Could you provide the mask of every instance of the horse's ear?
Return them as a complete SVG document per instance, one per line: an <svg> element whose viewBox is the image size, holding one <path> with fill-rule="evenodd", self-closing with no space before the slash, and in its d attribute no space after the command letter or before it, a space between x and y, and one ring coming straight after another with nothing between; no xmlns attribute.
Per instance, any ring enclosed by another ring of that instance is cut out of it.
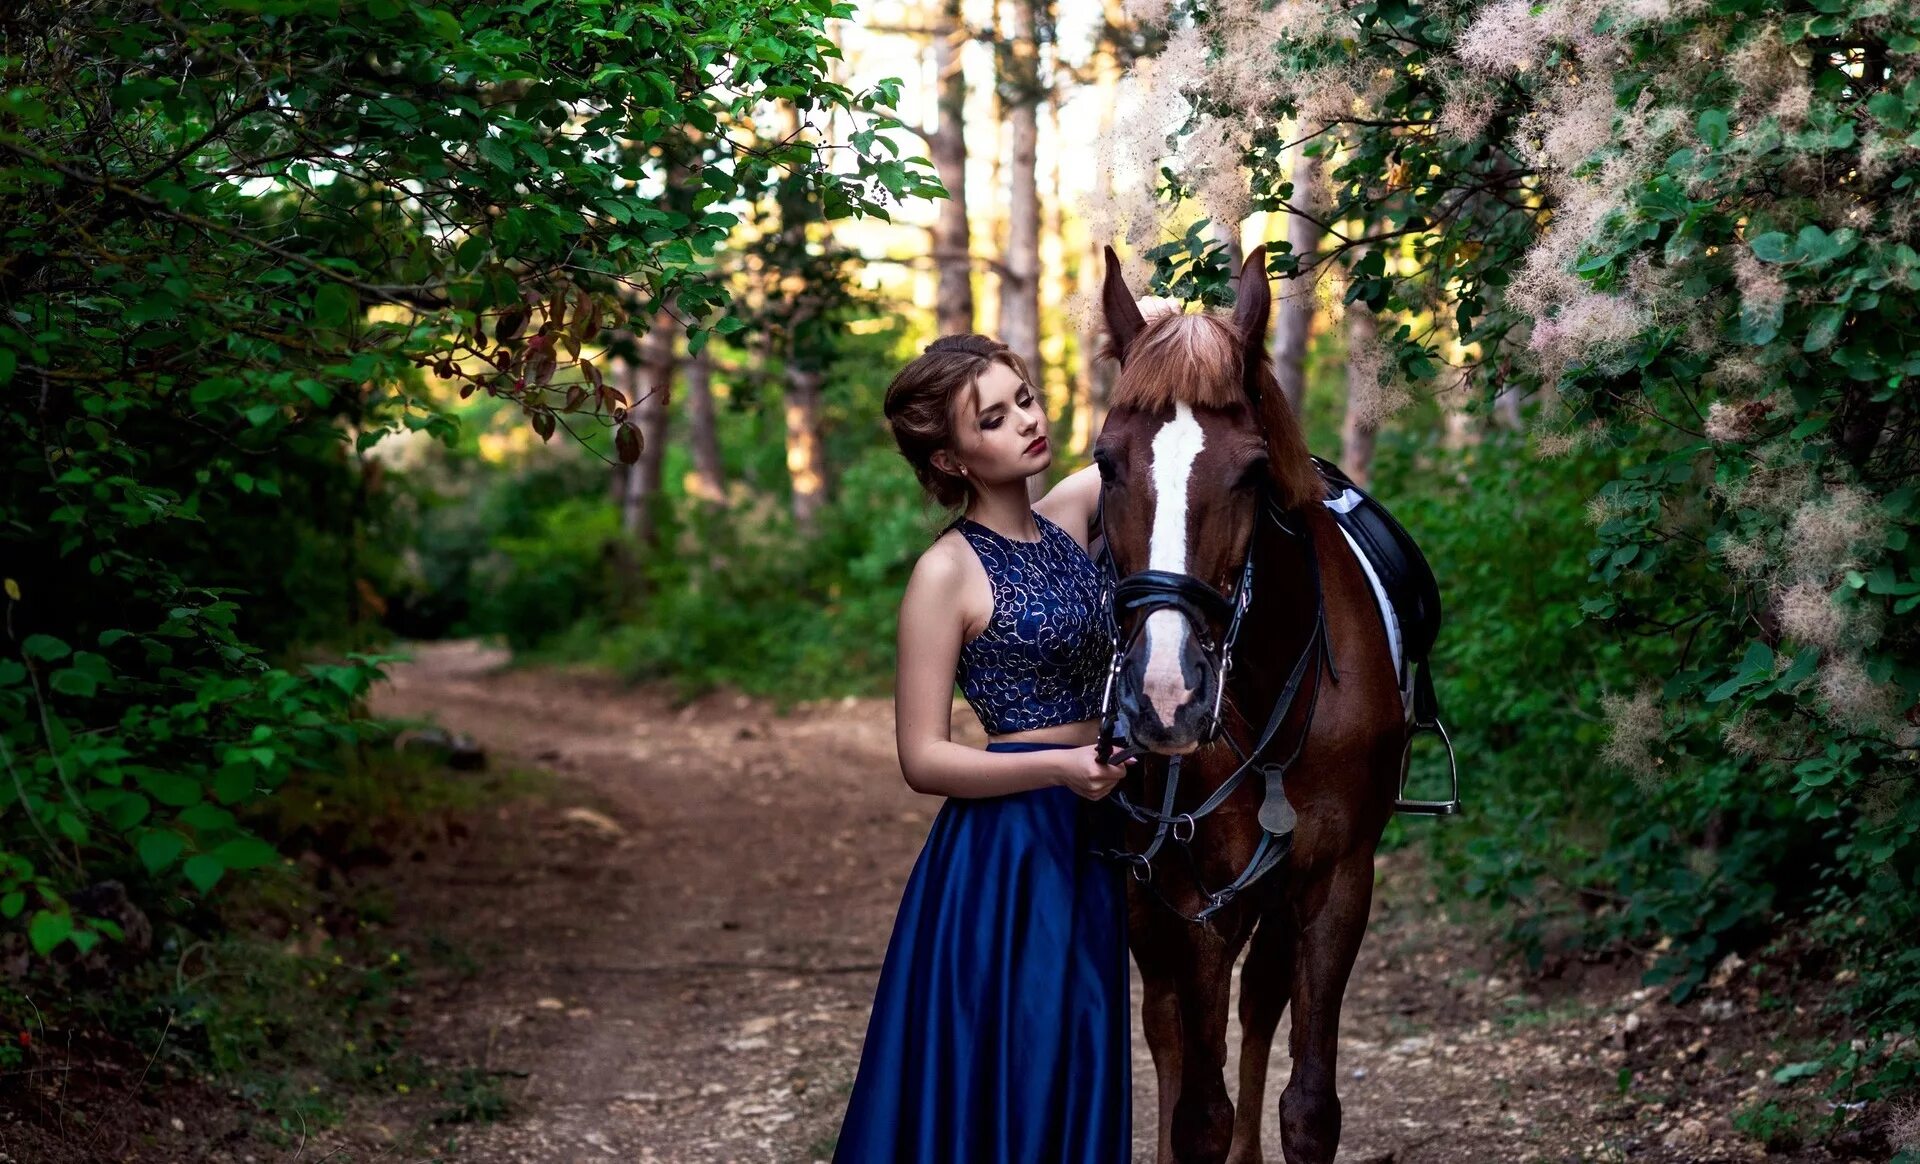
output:
<svg viewBox="0 0 1920 1164"><path fill-rule="evenodd" d="M1259 402L1266 366L1265 341L1270 312L1271 295L1265 268L1264 246L1256 246L1246 258L1238 275L1234 321L1242 342L1244 387L1250 399Z"/></svg>
<svg viewBox="0 0 1920 1164"><path fill-rule="evenodd" d="M1271 298L1265 266L1264 245L1256 247L1248 254L1238 275L1234 321L1244 344L1249 350L1264 347L1270 311Z"/></svg>
<svg viewBox="0 0 1920 1164"><path fill-rule="evenodd" d="M1114 358L1124 365L1127 350L1146 322L1132 294L1125 284L1120 262L1111 245L1104 247L1106 266L1102 295L1103 312Z"/></svg>

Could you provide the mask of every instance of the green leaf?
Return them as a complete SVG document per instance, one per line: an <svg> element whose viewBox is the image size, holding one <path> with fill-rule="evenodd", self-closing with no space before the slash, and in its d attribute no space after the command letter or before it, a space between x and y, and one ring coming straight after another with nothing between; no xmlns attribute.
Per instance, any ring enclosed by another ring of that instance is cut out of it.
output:
<svg viewBox="0 0 1920 1164"><path fill-rule="evenodd" d="M189 858L182 866L182 875L203 894L210 891L221 878L226 868L219 858L209 853L202 853Z"/></svg>
<svg viewBox="0 0 1920 1164"><path fill-rule="evenodd" d="M26 658L52 661L64 658L70 653L70 649L66 643L60 639L46 634L31 634L23 641L21 649Z"/></svg>
<svg viewBox="0 0 1920 1164"><path fill-rule="evenodd" d="M1809 352L1822 350L1831 345L1845 316L1845 308L1838 305L1828 305L1815 312L1801 349Z"/></svg>
<svg viewBox="0 0 1920 1164"><path fill-rule="evenodd" d="M1869 98L1867 102L1867 109L1873 116L1886 123L1891 129L1900 130L1906 128L1908 118L1905 104L1897 93L1883 91Z"/></svg>
<svg viewBox="0 0 1920 1164"><path fill-rule="evenodd" d="M76 845L85 845L88 840L88 830L85 823L72 812L62 811L55 815L55 825L59 832Z"/></svg>
<svg viewBox="0 0 1920 1164"><path fill-rule="evenodd" d="M1823 1065L1820 1061L1801 1061L1784 1065L1773 1072L1772 1079L1776 1084L1784 1084L1819 1073Z"/></svg>
<svg viewBox="0 0 1920 1164"><path fill-rule="evenodd" d="M184 807L198 803L202 796L202 787L197 781L174 773L153 771L137 773L136 781L160 803L173 807Z"/></svg>
<svg viewBox="0 0 1920 1164"><path fill-rule="evenodd" d="M1730 698L1740 690L1752 681L1743 676L1731 679L1723 683L1705 695L1704 701L1708 703L1718 703Z"/></svg>
<svg viewBox="0 0 1920 1164"><path fill-rule="evenodd" d="M1816 668L1821 652L1819 647L1808 646L1802 649L1796 656L1793 663L1776 681L1781 688L1788 688L1810 677Z"/></svg>
<svg viewBox="0 0 1920 1164"><path fill-rule="evenodd" d="M513 153L507 143L495 136L487 136L479 139L476 143L477 150L486 161L499 170L510 171L514 169L515 161Z"/></svg>
<svg viewBox="0 0 1920 1164"><path fill-rule="evenodd" d="M216 833L233 828L235 821L232 813L224 808L202 802L186 808L178 816L179 821L203 833Z"/></svg>
<svg viewBox="0 0 1920 1164"><path fill-rule="evenodd" d="M216 775L214 783L214 797L222 804L233 804L251 795L254 790L254 774L251 769L238 764L231 764L222 768Z"/></svg>
<svg viewBox="0 0 1920 1164"><path fill-rule="evenodd" d="M321 286L314 296L314 312L316 321L323 327L336 328L344 327L357 311L357 297L351 289L338 283L329 282Z"/></svg>
<svg viewBox="0 0 1920 1164"><path fill-rule="evenodd" d="M49 681L49 686L56 692L82 698L91 697L97 692L98 681L94 675L76 668L66 668L53 673Z"/></svg>
<svg viewBox="0 0 1920 1164"><path fill-rule="evenodd" d="M1728 116L1725 110L1717 109L1709 109L1701 112L1696 122L1696 131L1702 140L1711 146L1717 148L1724 145L1729 138L1729 127Z"/></svg>
<svg viewBox="0 0 1920 1164"><path fill-rule="evenodd" d="M173 863L184 849L184 839L176 833L164 830L155 830L144 834L136 844L136 850L142 862L149 872L157 874Z"/></svg>
<svg viewBox="0 0 1920 1164"><path fill-rule="evenodd" d="M1788 236L1780 232L1768 232L1750 240L1749 246L1756 259L1767 262L1785 262L1792 258Z"/></svg>
<svg viewBox="0 0 1920 1164"><path fill-rule="evenodd" d="M72 933L73 925L70 913L42 910L35 913L29 924L29 940L35 952L42 955L48 954Z"/></svg>
<svg viewBox="0 0 1920 1164"><path fill-rule="evenodd" d="M1821 265L1846 255L1858 244L1858 233L1850 228L1842 228L1829 234L1816 225L1810 224L1801 229L1795 244L1801 257L1813 265Z"/></svg>

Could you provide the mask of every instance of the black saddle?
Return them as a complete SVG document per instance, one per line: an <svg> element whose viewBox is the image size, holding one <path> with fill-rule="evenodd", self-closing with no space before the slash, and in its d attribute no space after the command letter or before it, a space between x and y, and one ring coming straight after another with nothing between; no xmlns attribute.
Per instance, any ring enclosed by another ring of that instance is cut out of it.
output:
<svg viewBox="0 0 1920 1164"><path fill-rule="evenodd" d="M1430 732L1440 736L1446 749L1450 786L1449 799L1431 802L1407 797L1407 756L1403 756L1400 795L1395 809L1419 815L1452 815L1460 811L1457 769L1449 736L1439 718L1439 705L1429 670L1429 658L1441 625L1441 607L1436 577L1414 540L1386 508L1357 485L1333 463L1314 455L1311 459L1327 485L1328 496L1323 503L1358 546L1385 590L1401 630L1403 658L1414 674L1410 722L1413 734Z"/></svg>

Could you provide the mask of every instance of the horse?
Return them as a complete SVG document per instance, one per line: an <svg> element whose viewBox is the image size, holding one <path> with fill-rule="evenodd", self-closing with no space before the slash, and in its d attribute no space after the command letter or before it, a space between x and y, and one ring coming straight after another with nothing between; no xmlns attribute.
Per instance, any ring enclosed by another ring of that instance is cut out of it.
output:
<svg viewBox="0 0 1920 1164"><path fill-rule="evenodd" d="M1335 1081L1341 1001L1370 916L1376 845L1395 806L1410 734L1400 682L1367 577L1322 501L1328 492L1267 358L1265 340L1271 300L1261 247L1241 267L1232 315L1165 313L1144 319L1109 246L1102 302L1111 354L1121 365L1096 448L1104 548L1120 577L1114 596L1119 631L1103 716L1103 747L1114 724L1140 764L1126 783L1143 809L1116 793L1128 811L1130 946L1144 983L1144 1023L1157 1078L1159 1164L1255 1164L1261 1160L1261 1116L1272 1041L1284 1009L1291 1004L1291 1075L1278 1103L1286 1164L1330 1164L1340 1141L1341 1109ZM1230 974L1244 948L1239 1014L1243 1034L1237 1110L1224 1083ZM1188 861L1153 860L1170 827ZM1251 763L1267 772L1266 788L1242 778Z"/></svg>

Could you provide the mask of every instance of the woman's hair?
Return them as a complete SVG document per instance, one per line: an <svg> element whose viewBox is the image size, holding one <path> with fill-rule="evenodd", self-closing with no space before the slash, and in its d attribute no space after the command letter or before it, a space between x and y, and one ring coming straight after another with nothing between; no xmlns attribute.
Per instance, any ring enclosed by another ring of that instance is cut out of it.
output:
<svg viewBox="0 0 1920 1164"><path fill-rule="evenodd" d="M953 507L964 503L971 490L964 476L947 472L932 462L934 452L953 448L955 407L961 396L995 361L1008 367L1032 388L1032 382L1022 359L1006 345L985 335L964 334L941 337L928 345L920 355L897 373L887 389L883 408L903 457L911 464L924 490L943 506Z"/></svg>

